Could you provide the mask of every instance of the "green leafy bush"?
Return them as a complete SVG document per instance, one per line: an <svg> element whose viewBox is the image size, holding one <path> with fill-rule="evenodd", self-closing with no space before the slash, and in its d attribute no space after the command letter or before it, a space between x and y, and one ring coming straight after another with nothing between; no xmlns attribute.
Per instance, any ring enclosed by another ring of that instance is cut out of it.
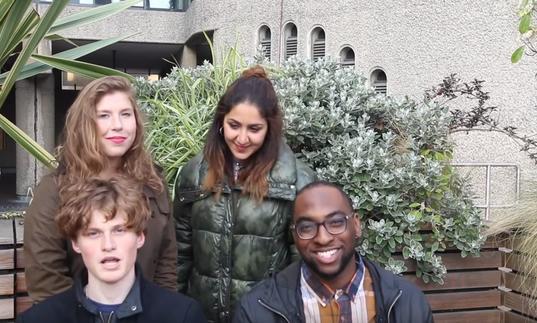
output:
<svg viewBox="0 0 537 323"><path fill-rule="evenodd" d="M417 275L427 281L432 280L440 283L447 270L435 253L454 246L465 256L470 253L477 254L483 239L480 233L482 223L477 209L473 207L470 197L450 165L452 145L448 138L448 134L451 117L447 107L429 104L418 104L408 99L398 100L376 94L368 87L365 79L352 70L341 68L335 62L322 60L315 62L300 61L295 59L288 62L273 78L285 114L287 139L293 150L300 153L303 160L315 169L321 178L338 183L351 195L356 208L362 217L364 229L360 252L382 263L395 272L405 271L404 261L392 259L393 252L401 251L404 258L417 260Z"/></svg>
<svg viewBox="0 0 537 323"><path fill-rule="evenodd" d="M404 261L391 255L400 252L404 259L414 259L417 264L417 274L425 281L441 282L447 271L436 252L452 247L459 249L462 255L477 254L483 239L480 233L481 219L461 181L450 165L452 146L448 138L450 115L446 107L431 104L419 104L407 99L399 101L376 94L367 86L366 80L351 69L343 69L334 61L322 60L315 62L292 59L282 67L269 67L284 112L287 140L293 150L325 180L339 183L351 195L364 227L360 251L370 258L375 259L397 274L406 270ZM159 163L164 167L168 180L173 183L181 166L202 148L205 135L218 99L225 89L240 73L243 63L237 59L227 59L221 66L205 65L194 70L176 69L168 77L154 84L140 80L137 83L141 104L148 115L148 142Z"/></svg>

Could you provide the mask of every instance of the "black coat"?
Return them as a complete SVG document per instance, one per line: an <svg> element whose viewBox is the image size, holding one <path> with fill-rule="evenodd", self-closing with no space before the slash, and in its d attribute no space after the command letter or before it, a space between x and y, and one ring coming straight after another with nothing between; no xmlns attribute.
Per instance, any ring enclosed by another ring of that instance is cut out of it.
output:
<svg viewBox="0 0 537 323"><path fill-rule="evenodd" d="M279 273L257 285L246 295L241 300L235 311L233 323L274 323L278 322L286 323L305 322L302 300L300 290L300 270L301 262L295 262ZM433 319L431 309L423 293L415 286L409 282L381 268L377 265L363 258L372 278L376 304L376 323L432 323Z"/></svg>
<svg viewBox="0 0 537 323"><path fill-rule="evenodd" d="M201 308L196 301L184 295L164 289L144 279L138 270L136 281L129 294L116 313L118 317L110 322L125 323L207 323ZM101 322L99 316L85 296L82 288L83 284L77 279L74 285L66 291L51 297L40 303L35 305L17 317L17 323L92 323Z"/></svg>

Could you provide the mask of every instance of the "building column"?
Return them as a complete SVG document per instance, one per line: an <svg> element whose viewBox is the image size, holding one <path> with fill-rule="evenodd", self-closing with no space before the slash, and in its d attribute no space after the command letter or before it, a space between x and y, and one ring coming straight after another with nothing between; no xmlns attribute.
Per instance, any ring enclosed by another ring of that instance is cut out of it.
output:
<svg viewBox="0 0 537 323"><path fill-rule="evenodd" d="M51 73L39 75L28 79L18 81L15 86L16 88L16 125L49 152L53 152L55 144L54 131L55 127L54 92L54 75ZM30 187L33 191L43 175L47 174L50 170L42 164L25 150L21 146L17 145L16 154L16 193L18 197L23 198L27 197Z"/></svg>
<svg viewBox="0 0 537 323"><path fill-rule="evenodd" d="M182 56L181 61L181 67L187 68L192 67L196 67L197 65L197 58L196 51L192 48L189 46L185 44L183 48Z"/></svg>

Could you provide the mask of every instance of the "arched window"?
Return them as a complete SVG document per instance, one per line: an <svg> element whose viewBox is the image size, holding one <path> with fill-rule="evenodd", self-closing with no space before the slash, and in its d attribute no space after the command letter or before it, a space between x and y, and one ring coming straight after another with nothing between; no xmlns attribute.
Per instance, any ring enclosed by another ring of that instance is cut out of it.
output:
<svg viewBox="0 0 537 323"><path fill-rule="evenodd" d="M317 27L312 30L311 37L311 42L312 46L311 51L311 56L313 60L317 60L325 56L325 48L326 46L325 37L326 39L324 30L320 27Z"/></svg>
<svg viewBox="0 0 537 323"><path fill-rule="evenodd" d="M285 26L284 31L284 36L285 44L284 42L285 47L284 51L285 55L285 59L286 61L289 57L297 55L298 42L297 39L297 27L293 23L289 23Z"/></svg>
<svg viewBox="0 0 537 323"><path fill-rule="evenodd" d="M354 50L350 47L345 47L341 49L340 54L340 62L341 66L346 67L354 67L355 65L355 55Z"/></svg>
<svg viewBox="0 0 537 323"><path fill-rule="evenodd" d="M263 56L267 58L269 61L271 58L271 32L269 27L265 25L264 25L259 28L258 37L259 42L258 44L261 48Z"/></svg>
<svg viewBox="0 0 537 323"><path fill-rule="evenodd" d="M387 77L385 72L381 69L376 69L371 73L370 82L371 86L373 87L376 93L387 95Z"/></svg>

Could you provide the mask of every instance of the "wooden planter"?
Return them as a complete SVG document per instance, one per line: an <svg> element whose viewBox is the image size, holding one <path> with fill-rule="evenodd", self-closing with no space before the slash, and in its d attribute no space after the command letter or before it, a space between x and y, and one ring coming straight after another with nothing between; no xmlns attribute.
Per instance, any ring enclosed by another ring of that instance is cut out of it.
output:
<svg viewBox="0 0 537 323"><path fill-rule="evenodd" d="M497 269L502 266L503 253L499 249L497 244L493 241L487 241L481 251L480 257L469 256L463 259L456 250L451 250L438 254L442 259L447 269L447 275L443 285L432 283L426 284L419 278L415 276L415 267L412 263L408 263L409 272L405 273L404 277L416 284L424 291L433 310L434 318L436 323L459 322L502 322L502 311L498 308L501 304L501 292L498 288L501 284L501 272Z"/></svg>

